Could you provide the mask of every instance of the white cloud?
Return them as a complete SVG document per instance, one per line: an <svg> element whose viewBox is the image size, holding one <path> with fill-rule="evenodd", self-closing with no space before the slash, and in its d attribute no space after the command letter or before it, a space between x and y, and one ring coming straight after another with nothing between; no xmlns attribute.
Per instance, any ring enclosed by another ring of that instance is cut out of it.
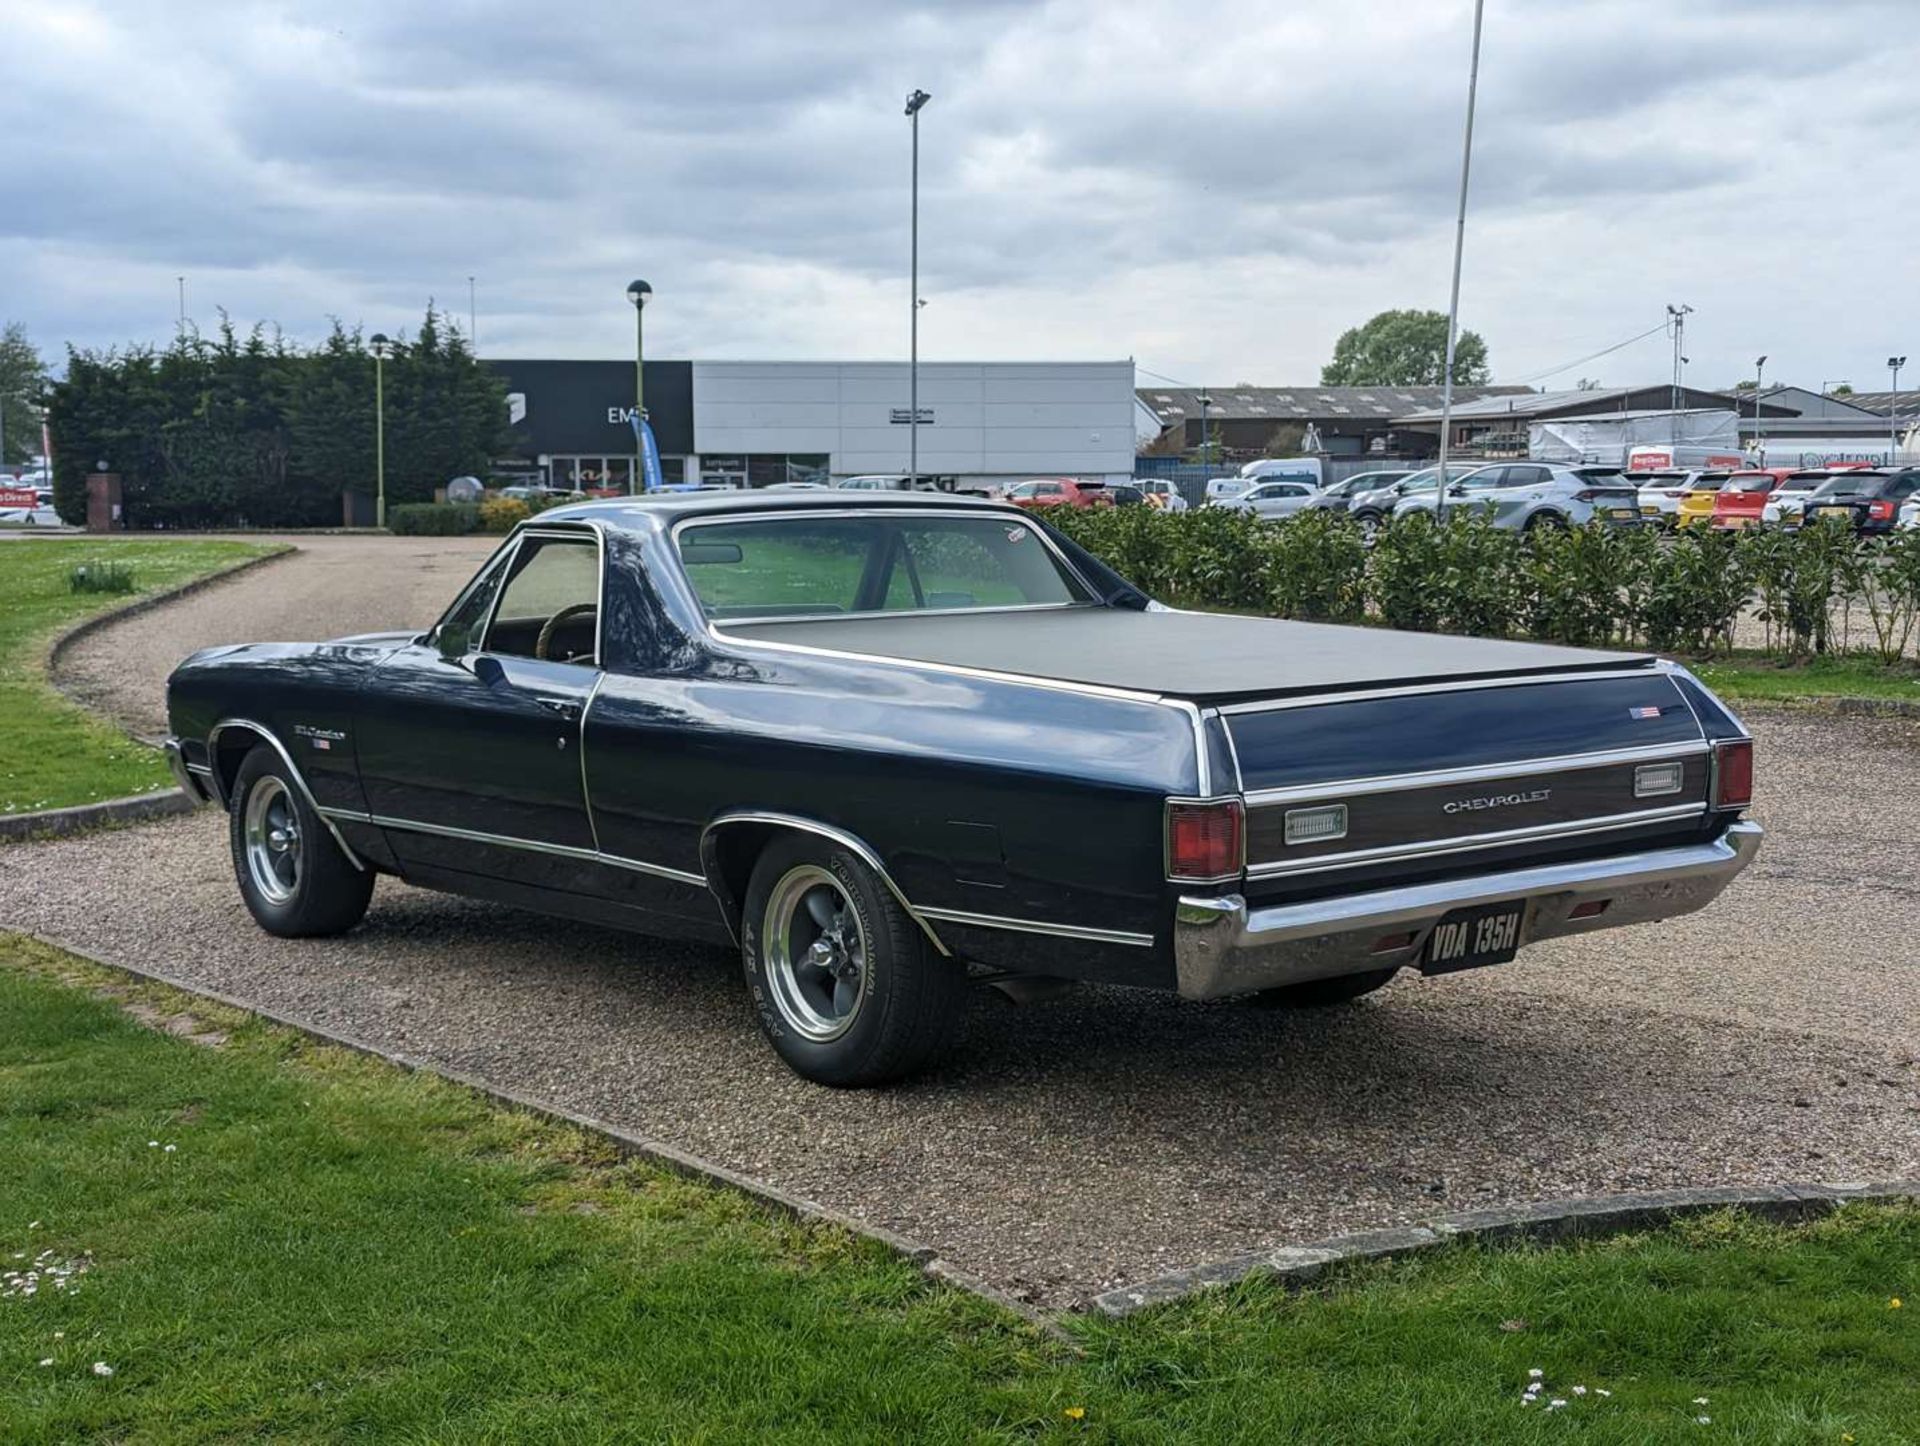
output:
<svg viewBox="0 0 1920 1446"><path fill-rule="evenodd" d="M355 0L303 8L238 0L184 7L0 0L0 34L18 57L0 91L0 305L49 349L166 338L179 274L202 324L220 307L312 337L332 314L379 330L412 325L430 295L461 315L469 273L479 277L481 349L499 355L622 355L628 343L627 278L650 279L649 352L707 356L897 356L906 334L907 89L924 85L922 227L923 356L1138 357L1155 371L1210 381L1309 382L1341 329L1386 306L1444 306L1468 31L1467 0L1215 0L986 0L906 5L870 0L709 0L698 7L536 6L493 0L419 9ZM1902 147L1920 43L1899 0L1623 0L1605 5L1492 0L1462 310L1507 378L1540 371L1653 325L1667 300L1693 304L1691 378L1723 385L1768 351L1773 375L1869 383L1920 324L1905 224L1920 194ZM1592 368L1615 381L1663 377L1668 362L1658 337Z"/></svg>

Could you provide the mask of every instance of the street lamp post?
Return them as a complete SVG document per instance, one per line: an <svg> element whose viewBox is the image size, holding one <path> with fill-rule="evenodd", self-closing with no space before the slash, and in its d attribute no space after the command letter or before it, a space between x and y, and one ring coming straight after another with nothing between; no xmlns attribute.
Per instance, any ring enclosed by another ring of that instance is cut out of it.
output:
<svg viewBox="0 0 1920 1446"><path fill-rule="evenodd" d="M917 268L918 207L918 132L919 112L931 98L929 93L917 88L906 99L905 112L910 121L911 139L910 267L910 408L909 429L910 449L909 488L918 489L917 437L919 414L917 399L917 343L918 313L922 304L918 295Z"/></svg>
<svg viewBox="0 0 1920 1446"><path fill-rule="evenodd" d="M1201 424L1200 449L1203 468L1211 470L1214 464L1209 445L1208 426L1208 415L1212 399L1206 391L1202 390L1197 399L1201 409Z"/></svg>
<svg viewBox="0 0 1920 1446"><path fill-rule="evenodd" d="M638 490L639 475L644 467L644 444L642 427L645 421L643 319L644 309L653 291L645 280L635 279L629 283L626 296L635 309L636 327L634 434L636 445L634 465L629 478L629 496Z"/></svg>
<svg viewBox="0 0 1920 1446"><path fill-rule="evenodd" d="M385 334L375 333L370 339L376 367L376 525L383 529L386 525L386 508L384 464L384 362L391 348L391 341Z"/></svg>
<svg viewBox="0 0 1920 1446"><path fill-rule="evenodd" d="M1761 431L1761 396L1763 388L1764 367L1768 358L1763 354L1756 359L1756 376L1754 422L1755 451L1758 465L1765 465L1764 441Z"/></svg>
<svg viewBox="0 0 1920 1446"><path fill-rule="evenodd" d="M1481 45L1484 0L1475 0L1469 81L1457 218L1443 380L1442 415L1436 477L1436 521L1444 521L1448 479L1448 459L1460 289L1469 186L1473 128L1477 93L1477 79Z"/></svg>
<svg viewBox="0 0 1920 1446"><path fill-rule="evenodd" d="M1889 450L1888 465L1896 465L1898 458L1898 417L1899 373L1906 363L1906 355L1888 357L1888 364L1892 377L1892 387L1889 404Z"/></svg>

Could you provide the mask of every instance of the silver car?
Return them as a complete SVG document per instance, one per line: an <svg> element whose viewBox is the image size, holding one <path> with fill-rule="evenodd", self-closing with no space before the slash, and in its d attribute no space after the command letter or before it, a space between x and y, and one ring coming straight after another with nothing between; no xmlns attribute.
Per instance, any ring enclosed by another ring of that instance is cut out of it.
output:
<svg viewBox="0 0 1920 1446"><path fill-rule="evenodd" d="M1407 496L1433 492L1438 466L1404 474L1372 490L1350 493L1347 511L1364 533L1370 535L1392 515L1397 504ZM1448 474L1456 483L1486 469L1486 464L1477 463L1448 463Z"/></svg>
<svg viewBox="0 0 1920 1446"><path fill-rule="evenodd" d="M1639 495L1636 487L1616 470L1581 469L1526 462L1490 465L1448 486L1447 510L1468 510L1488 516L1495 526L1512 531L1578 525L1593 521L1624 526L1638 525L1641 519ZM1436 499L1431 490L1403 498L1394 509L1395 518L1436 511Z"/></svg>
<svg viewBox="0 0 1920 1446"><path fill-rule="evenodd" d="M1358 473L1331 483L1318 492L1305 510L1320 510L1347 513L1354 497L1383 488L1411 475L1411 469L1387 469Z"/></svg>
<svg viewBox="0 0 1920 1446"><path fill-rule="evenodd" d="M1210 501L1207 506L1253 513L1262 518L1273 519L1291 516L1305 508L1314 498L1318 489L1304 481L1259 482L1237 496Z"/></svg>

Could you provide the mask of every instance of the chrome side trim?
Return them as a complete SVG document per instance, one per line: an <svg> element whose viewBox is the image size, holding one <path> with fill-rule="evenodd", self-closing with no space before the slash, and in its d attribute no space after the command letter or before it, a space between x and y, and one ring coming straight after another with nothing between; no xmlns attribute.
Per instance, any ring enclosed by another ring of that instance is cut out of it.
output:
<svg viewBox="0 0 1920 1446"><path fill-rule="evenodd" d="M964 911L921 906L918 912L927 918L956 924L1043 935L1090 942L1137 947L1151 947L1154 942L1153 935L1134 932L1103 929L981 914Z"/></svg>
<svg viewBox="0 0 1920 1446"><path fill-rule="evenodd" d="M586 749L586 727L592 706L607 676L603 667L598 674L583 704L578 724L577 751L579 760L583 799L583 803L595 851L600 852L600 843L588 783Z"/></svg>
<svg viewBox="0 0 1920 1446"><path fill-rule="evenodd" d="M1581 770L1622 764L1670 760L1705 755L1710 747L1704 740L1644 746L1489 765L1477 765L1402 774L1378 775L1306 785L1249 791L1245 796L1248 809L1323 799L1535 775L1566 770Z"/></svg>
<svg viewBox="0 0 1920 1446"><path fill-rule="evenodd" d="M285 765L304 802L325 823L337 846L356 869L365 873L367 866L348 844L334 823L329 811L318 805L302 773L284 744L264 725L246 718L228 717L218 721L208 733L207 744L209 758L216 757L216 746L220 734L231 728L241 728L256 733L272 747ZM228 804L216 772L213 776L216 800L224 807Z"/></svg>
<svg viewBox="0 0 1920 1446"><path fill-rule="evenodd" d="M1173 949L1179 993L1201 999L1417 963L1431 929L1451 909L1511 901L1525 904L1521 943L1670 918L1705 908L1752 859L1764 835L1758 825L1742 822L1710 841L1558 864L1519 868L1407 887L1393 887L1281 906L1250 907L1243 896L1180 897L1174 912ZM1574 910L1588 901L1606 904L1600 913L1576 917ZM1383 950L1383 936L1406 937Z"/></svg>
<svg viewBox="0 0 1920 1446"><path fill-rule="evenodd" d="M828 839L848 849L873 871L899 904L919 926L942 956L951 957L951 953L932 926L927 915L912 904L895 882L875 851L860 838L838 827L800 816L759 810L741 809L724 812L712 819L701 832L700 853L705 875L698 880L713 892L717 901L725 902L717 883L713 837L720 828L738 824L757 823L809 832Z"/></svg>
<svg viewBox="0 0 1920 1446"><path fill-rule="evenodd" d="M1441 692L1463 691L1562 682L1662 676L1664 671L1650 664L1644 667L1586 671L1551 672L1476 679L1443 680L1385 688L1317 693L1291 698L1224 704L1219 710L1223 715L1270 712L1296 708Z"/></svg>
<svg viewBox="0 0 1920 1446"><path fill-rule="evenodd" d="M769 626L787 624L803 624L833 621L867 621L967 615L1019 613L1097 608L1102 605L1096 601L1078 601L1065 603L1015 604L952 608L925 608L853 611L816 614L789 614L734 616L723 620L730 625Z"/></svg>
<svg viewBox="0 0 1920 1446"><path fill-rule="evenodd" d="M1382 847L1308 858L1297 861L1269 861L1250 866L1246 875L1252 880L1340 869L1366 863L1441 856L1508 844L1579 837L1667 821L1703 817L1710 809L1702 801L1603 817L1480 834L1461 838Z"/></svg>
<svg viewBox="0 0 1920 1446"><path fill-rule="evenodd" d="M340 809L321 809L321 815L329 820L342 819L389 829L419 833L579 860L628 870L704 888L708 882L703 875L590 849L531 840L388 816Z"/></svg>

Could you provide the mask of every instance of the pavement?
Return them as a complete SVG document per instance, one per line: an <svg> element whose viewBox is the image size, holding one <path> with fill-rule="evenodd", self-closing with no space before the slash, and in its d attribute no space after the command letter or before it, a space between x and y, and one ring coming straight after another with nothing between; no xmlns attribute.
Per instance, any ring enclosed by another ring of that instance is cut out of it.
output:
<svg viewBox="0 0 1920 1446"><path fill-rule="evenodd" d="M1779 712L1755 715L1760 819L1772 832L1757 861L1708 912L1662 925L1549 942L1498 969L1428 981L1413 976L1342 1010L1292 1014L1115 989L1084 989L1045 1005L1015 1006L983 994L958 1051L932 1075L886 1091L834 1092L799 1081L760 1041L731 955L566 923L380 881L366 923L337 941L277 941L254 928L235 892L222 818L206 812L145 827L6 849L0 922L224 993L592 1115L928 1244L956 1265L1039 1305L1056 1307L1202 1261L1458 1210L1628 1190L1920 1176L1920 887L1912 882L1911 841L1920 835L1920 725L1900 720ZM327 539L327 557L275 565L87 640L97 686L119 717L154 717L155 649L169 658L214 641L319 635L429 622L470 562L420 540Z"/></svg>

